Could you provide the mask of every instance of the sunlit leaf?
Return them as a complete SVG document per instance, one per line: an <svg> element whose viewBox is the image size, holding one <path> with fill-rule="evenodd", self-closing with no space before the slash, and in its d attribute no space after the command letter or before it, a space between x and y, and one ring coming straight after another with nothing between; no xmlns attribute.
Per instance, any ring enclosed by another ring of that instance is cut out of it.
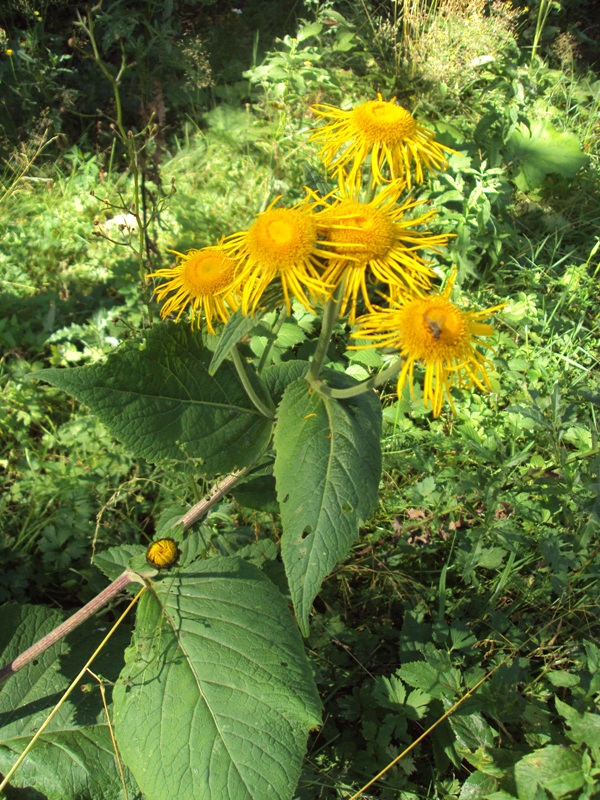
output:
<svg viewBox="0 0 600 800"><path fill-rule="evenodd" d="M35 790L48 800L123 800L126 796L119 774L116 757L98 683L87 675L62 706L11 779L11 786ZM59 641L0 685L0 773L6 774L30 742L104 636L107 626L90 622ZM67 615L43 606L7 604L0 611L0 663L7 663L61 623ZM130 633L124 625L94 663L92 669L107 679L106 694L110 709L111 682L115 679L122 664L122 655L118 655ZM130 798L137 796L137 787L126 767L123 773Z"/></svg>
<svg viewBox="0 0 600 800"><path fill-rule="evenodd" d="M555 173L568 177L573 177L579 169L589 163L589 158L582 152L577 136L567 132L560 132L548 121L535 121L528 127L523 124L518 125L508 141L509 152L517 159L518 169L515 179L517 186L524 191L540 187L547 175Z"/></svg>
<svg viewBox="0 0 600 800"><path fill-rule="evenodd" d="M204 474L222 473L251 463L266 446L270 438L272 423L256 409L248 397L231 363L223 363L216 377L209 374L211 353L203 348L200 335L183 325L160 324L147 333L144 347L128 344L110 356L104 364L70 369L50 369L34 375L72 394L88 406L110 430L134 453L151 461L196 459L202 463ZM255 390L261 395L261 385L254 378Z"/></svg>
<svg viewBox="0 0 600 800"><path fill-rule="evenodd" d="M358 538L360 524L373 512L378 500L378 488L381 469L381 410L378 396L373 391L349 400L326 399L312 390L303 378L287 386L278 410L278 423L275 434L276 461L274 469L283 527L282 555L298 621L302 631L306 636L311 608L323 580L348 553L351 546ZM343 374L329 373L332 383L350 385L355 382Z"/></svg>
<svg viewBox="0 0 600 800"><path fill-rule="evenodd" d="M281 594L259 569L237 558L214 558L155 584L155 590L146 594L140 603L133 645L126 654L126 666L115 689L115 720L118 742L124 757L145 794L153 800L216 798L220 800L252 800L256 798L287 800L292 796L300 771L309 729L320 723L320 703L299 633Z"/></svg>

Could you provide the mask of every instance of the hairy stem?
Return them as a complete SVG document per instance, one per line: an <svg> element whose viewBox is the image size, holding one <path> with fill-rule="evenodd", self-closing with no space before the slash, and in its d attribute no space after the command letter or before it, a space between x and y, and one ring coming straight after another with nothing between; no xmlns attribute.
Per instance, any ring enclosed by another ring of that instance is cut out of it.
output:
<svg viewBox="0 0 600 800"><path fill-rule="evenodd" d="M178 520L179 524L183 524L185 530L192 526L195 522L204 516L224 495L228 493L237 482L248 473L250 468L246 467L227 476L214 486L208 498L204 498L197 503Z"/></svg>
<svg viewBox="0 0 600 800"><path fill-rule="evenodd" d="M97 648L87 661L82 669L72 682L58 703L44 722L36 732L26 747L6 775L0 785L0 793L7 786L11 778L49 724L85 674L91 664L104 647L106 643L116 630L130 610L135 604L146 590L145 585L132 600Z"/></svg>
<svg viewBox="0 0 600 800"><path fill-rule="evenodd" d="M274 409L266 405L258 396L254 387L251 382L243 360L236 346L231 351L231 356L239 378L249 398L253 404L262 415L269 419L274 419L275 415Z"/></svg>
<svg viewBox="0 0 600 800"><path fill-rule="evenodd" d="M33 661L55 643L59 641L92 616L101 608L113 599L132 582L145 582L142 575L127 570L88 603L64 622L14 659L14 660L0 669L0 683L13 675L20 669ZM249 468L243 468L227 476L215 485L207 498L203 498L184 514L178 521L186 530L190 527L209 511L237 482L249 472Z"/></svg>
<svg viewBox="0 0 600 800"><path fill-rule="evenodd" d="M402 361L400 357L384 370L353 386L342 389L331 387L320 380L316 380L311 383L312 388L324 397L334 399L348 399L365 393L387 382L393 378L399 373L402 366Z"/></svg>
<svg viewBox="0 0 600 800"><path fill-rule="evenodd" d="M305 379L312 385L319 380L320 375L325 357L330 343L333 329L339 314L339 310L343 296L344 285L342 281L325 305L322 322L321 330L315 353L312 359Z"/></svg>
<svg viewBox="0 0 600 800"><path fill-rule="evenodd" d="M65 637L99 610L131 583L140 580L135 573L126 571L83 607L64 622L33 645L0 670L0 682L9 677L21 668L36 659L52 645Z"/></svg>

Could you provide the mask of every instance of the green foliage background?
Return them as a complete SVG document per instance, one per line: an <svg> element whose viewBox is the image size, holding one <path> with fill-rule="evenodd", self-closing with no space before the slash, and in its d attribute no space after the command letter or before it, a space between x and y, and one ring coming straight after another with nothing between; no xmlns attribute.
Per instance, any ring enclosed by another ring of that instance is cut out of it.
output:
<svg viewBox="0 0 600 800"><path fill-rule="evenodd" d="M306 143L310 102L352 103L381 91L406 105L456 151L447 172L434 176L424 188L444 231L457 234L441 265L458 264L462 297L478 307L509 301L494 338L498 378L492 394L457 397L457 413L433 421L417 399L382 392L383 418L372 412L372 436L382 434L383 474L377 495L356 491L362 535L337 529L339 552L353 551L341 565L324 561L317 581L305 588L284 575L277 553L286 503L272 481L295 483L276 463L282 448L300 452L304 441L275 441L275 460L224 500L194 532L201 568L250 560L243 577L296 599L306 592L299 623L307 639L306 675L313 675L325 710L317 731L318 703L296 712L301 725L314 728L295 794L298 800L349 798L493 669L491 677L363 796L391 798L591 798L598 797L600 657L598 646L599 378L598 80L592 5L579 2L516 4L514 17L486 4L445 16L421 2L402 26L397 4L341 2L271 3L105 3L98 12L95 29L103 61L114 74L125 59L121 91L125 126L140 135L140 195L148 224L140 252L137 227L129 219L135 186L125 147L108 123L115 112L112 90L94 60L71 3L10 1L0 11L0 115L4 167L0 197L0 379L2 383L0 475L2 650L6 660L69 612L106 586L100 555L125 544L134 554L207 491L208 484L185 454L189 436L211 437L201 406L216 342L197 356L202 380L180 432L164 440L177 469L138 447L145 419L92 416L85 407L112 351L125 367L143 339L147 358L160 361L154 337L194 347L187 325L150 327L158 311L138 273L171 262L167 250L200 247L246 225L277 193L299 198L304 184L326 185L313 149ZM51 761L58 749L48 740L13 783L49 797L123 797L97 682L88 677L85 691L64 707L56 738L78 725L94 732L90 753L106 753L102 773L72 772ZM77 671L71 660L99 641L93 626L35 666L33 695L8 682L2 689L1 768L4 772ZM313 414L314 397L294 397L295 370L313 355L319 326L298 308L282 325L269 313L243 334L245 359L257 370L268 345L275 364L264 376L283 414ZM379 354L347 350L347 330L338 325L327 357L340 382L361 379L383 363ZM133 693L144 638L161 653L150 667L175 673L187 665L169 662L169 632L158 635L148 600L148 629L140 627L128 653ZM95 667L110 692L129 631ZM378 468L369 448L355 463L357 487ZM227 451L216 441L209 475L230 469ZM335 484L310 508L345 506ZM259 450L268 425L243 428ZM297 521L298 540L280 544L302 552L306 520ZM159 589L175 604L178 580L166 578ZM157 714L155 702L130 715L131 722ZM289 763L287 781L294 784L301 765ZM111 607L97 625L111 622L119 609ZM123 778L135 797L132 775Z"/></svg>

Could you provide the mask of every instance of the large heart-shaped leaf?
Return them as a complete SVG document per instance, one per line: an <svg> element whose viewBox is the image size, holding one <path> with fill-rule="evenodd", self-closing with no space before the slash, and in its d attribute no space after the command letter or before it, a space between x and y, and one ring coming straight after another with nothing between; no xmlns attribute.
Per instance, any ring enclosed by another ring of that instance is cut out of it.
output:
<svg viewBox="0 0 600 800"><path fill-rule="evenodd" d="M119 439L136 454L154 462L164 459L184 460L191 458L202 462L205 474L219 474L249 464L261 453L270 440L272 422L258 411L248 397L231 362L222 363L217 376L210 376L209 370L212 354L203 348L200 335L182 325L168 324L155 326L147 335L144 347L129 343L110 356L104 364L68 369L51 369L35 375L72 394L88 406ZM259 381L249 373L256 392L261 395L262 390Z"/></svg>
<svg viewBox="0 0 600 800"><path fill-rule="evenodd" d="M127 664L115 689L115 720L118 743L125 760L149 800L196 800L200 798L227 800L289 800L297 783L309 729L320 723L320 704L300 635L281 594L259 569L240 559L214 557L177 576L165 578L141 599L133 644L126 656Z"/></svg>
<svg viewBox="0 0 600 800"><path fill-rule="evenodd" d="M568 177L573 177L580 168L588 163L589 159L581 150L577 137L571 133L558 131L549 121L534 121L529 128L524 123L517 126L508 141L508 148L512 155L517 157L519 169L515 179L517 186L524 191L540 187L548 174L556 173Z"/></svg>

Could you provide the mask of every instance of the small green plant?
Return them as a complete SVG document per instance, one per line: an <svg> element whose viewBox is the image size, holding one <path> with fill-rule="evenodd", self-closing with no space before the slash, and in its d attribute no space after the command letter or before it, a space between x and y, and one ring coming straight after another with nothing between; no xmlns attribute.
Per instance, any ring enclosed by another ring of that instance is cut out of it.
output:
<svg viewBox="0 0 600 800"><path fill-rule="evenodd" d="M308 731L320 723L319 700L298 632L308 635L312 605L324 579L348 553L361 524L375 509L381 468L381 409L373 388L398 375L398 393L407 385L413 393L419 363L425 366L423 401L438 416L445 400L454 407L453 388L491 389L491 363L476 345L493 331L484 321L494 311L463 311L450 300L454 279L441 291L431 288L435 273L420 252L442 248L448 238L421 230L436 214L400 197L404 187L422 183L426 168L445 168L447 150L403 108L379 97L348 112L322 105L314 110L329 122L312 135L321 143L324 162L338 178L338 190L323 197L312 192L292 208L269 206L247 230L226 237L221 243L181 255L178 264L149 276L169 279L155 289L165 316L191 311L192 331L179 324L160 324L146 331L143 344L131 343L101 364L45 372L43 378L82 399L135 453L153 462L169 459L208 478L230 471L232 476L219 484L217 496L242 479L254 480L253 471L274 476L283 529L281 551L288 587L282 596L260 568L275 560L262 544L242 548L236 557L208 556L202 534L184 534L198 515L172 514L156 526L162 542L147 550L151 567L167 567L166 548L181 549L181 568L161 580L142 566L135 547L112 548L95 562L110 575L128 562L129 566L108 588L105 600L135 580L144 584L134 639L113 693L116 737L120 755L144 793L156 798L172 795L175 783L188 797L206 791L238 798L262 795L293 796ZM358 348L390 347L397 351L383 371L359 382L325 365L341 315L355 323ZM311 316L317 303L324 306L311 358L279 363L276 346L298 303ZM164 726L172 731L148 770L148 748L156 751L147 734ZM247 352L241 341L264 331L267 337L259 357ZM44 542L49 556L62 548L62 533L48 530ZM194 740L191 757L175 732L182 713L190 720L180 733ZM5 677L41 653L35 648L5 668ZM260 752L269 769L254 770L251 752ZM285 604L289 590L299 631ZM270 329L264 315L270 306L277 309ZM375 290L386 300L387 308L377 305ZM168 689L174 680L179 688L176 700ZM225 323L219 338L214 337L217 322Z"/></svg>
<svg viewBox="0 0 600 800"><path fill-rule="evenodd" d="M145 124L139 132L135 133L125 127L120 85L128 66L124 50L119 69L116 76L102 58L94 29L95 23L92 13L88 11L87 18L78 17L78 25L89 40L92 49L94 61L111 87L115 106L115 119L110 123L118 142L125 151L133 182L132 199L130 204L118 193L118 203L104 199L102 203L114 213L101 230L96 231L97 235L107 237L116 244L131 248L137 262L140 284L144 284L151 258L150 230L171 196L162 192L164 196L159 199L161 179L157 169L149 166L156 141L160 112L157 108L149 114ZM119 242L111 238L111 231L127 234ZM154 193L149 190L149 180L153 181L156 189Z"/></svg>

